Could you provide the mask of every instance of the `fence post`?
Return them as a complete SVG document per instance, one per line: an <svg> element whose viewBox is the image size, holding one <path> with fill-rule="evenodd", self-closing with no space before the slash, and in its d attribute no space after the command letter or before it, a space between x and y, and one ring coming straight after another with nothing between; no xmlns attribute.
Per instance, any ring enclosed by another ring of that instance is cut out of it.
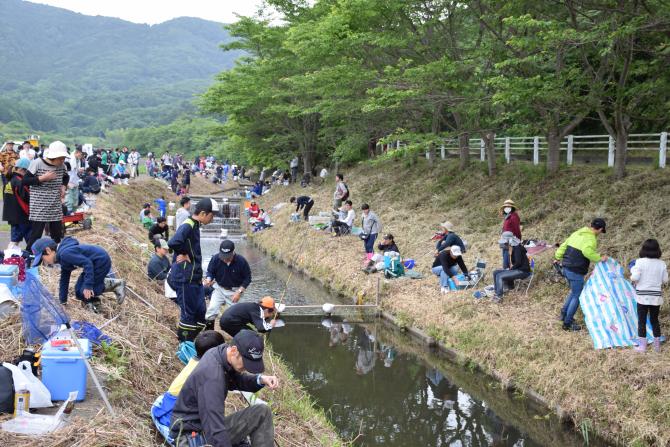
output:
<svg viewBox="0 0 670 447"><path fill-rule="evenodd" d="M610 135L609 137L608 148L608 167L614 167L615 151L615 142L614 138Z"/></svg>
<svg viewBox="0 0 670 447"><path fill-rule="evenodd" d="M574 136L572 135L568 135L567 148L567 165L570 165L569 166L573 164L573 154L574 140Z"/></svg>
<svg viewBox="0 0 670 447"><path fill-rule="evenodd" d="M431 156L430 155L430 150L426 150L425 152L425 156L426 160L430 160Z"/></svg>
<svg viewBox="0 0 670 447"><path fill-rule="evenodd" d="M485 161L485 143L483 138L481 138L480 141L480 159L481 161Z"/></svg>
<svg viewBox="0 0 670 447"><path fill-rule="evenodd" d="M538 166L539 162L539 137L535 136L533 140L533 164Z"/></svg>
<svg viewBox="0 0 670 447"><path fill-rule="evenodd" d="M396 149L400 149L400 140L397 140L396 145Z"/></svg>
<svg viewBox="0 0 670 447"><path fill-rule="evenodd" d="M665 168L666 166L667 142L668 136L668 132L662 132L660 135L659 161L659 167L661 168Z"/></svg>
<svg viewBox="0 0 670 447"><path fill-rule="evenodd" d="M441 158L443 161L446 157L445 147L444 144L442 144L440 149L441 151Z"/></svg>
<svg viewBox="0 0 670 447"><path fill-rule="evenodd" d="M507 163L509 164L511 160L511 156L510 151L511 153L510 137L505 137L505 158Z"/></svg>

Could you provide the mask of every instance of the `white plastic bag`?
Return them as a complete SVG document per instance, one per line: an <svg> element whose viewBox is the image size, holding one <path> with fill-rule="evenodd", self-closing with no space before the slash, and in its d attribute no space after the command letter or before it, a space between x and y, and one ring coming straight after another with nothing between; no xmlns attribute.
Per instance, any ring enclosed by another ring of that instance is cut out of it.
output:
<svg viewBox="0 0 670 447"><path fill-rule="evenodd" d="M37 378L33 375L29 361L21 361L18 366L8 363L3 363L3 366L11 370L15 391L20 383L25 383L30 393L30 408L39 408L52 407L51 394L44 384Z"/></svg>
<svg viewBox="0 0 670 447"><path fill-rule="evenodd" d="M177 298L177 294L175 290L171 288L169 284L168 283L167 278L164 282L165 295L166 297L171 299L173 298Z"/></svg>

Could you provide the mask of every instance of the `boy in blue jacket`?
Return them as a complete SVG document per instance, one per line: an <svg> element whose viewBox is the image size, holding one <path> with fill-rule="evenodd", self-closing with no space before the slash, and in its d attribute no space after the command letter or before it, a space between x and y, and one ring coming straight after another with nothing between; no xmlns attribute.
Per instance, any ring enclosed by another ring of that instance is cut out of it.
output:
<svg viewBox="0 0 670 447"><path fill-rule="evenodd" d="M98 312L99 296L106 292L114 292L118 303L122 304L125 298L125 280L107 277L111 269L111 259L106 251L100 247L92 245L80 244L75 238L69 237L64 238L59 245L49 237L44 237L37 240L32 247L32 252L35 257L31 267L35 267L42 263L47 265L60 264L61 270L59 293L60 304L66 304L71 273L80 266L83 270L75 285L75 297L83 302L83 305L93 312Z"/></svg>
<svg viewBox="0 0 670 447"><path fill-rule="evenodd" d="M200 226L209 224L218 210L218 205L209 198L204 198L197 203L193 214L182 223L168 243L169 248L174 251L173 264L168 277L168 284L177 294L177 303L180 308L180 320L178 326L177 335L179 342L193 341L200 331L205 328L205 316L206 312L203 280L202 257L200 243Z"/></svg>

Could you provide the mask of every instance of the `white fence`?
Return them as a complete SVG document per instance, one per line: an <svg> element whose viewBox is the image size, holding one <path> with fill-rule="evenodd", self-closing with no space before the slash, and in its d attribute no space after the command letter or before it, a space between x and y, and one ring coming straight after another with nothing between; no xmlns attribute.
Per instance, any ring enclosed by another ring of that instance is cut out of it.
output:
<svg viewBox="0 0 670 447"><path fill-rule="evenodd" d="M588 162L592 161L600 156L604 160L606 154L607 167L613 167L615 158L615 139L608 135L569 135L561 143L561 161L565 161L568 165L572 165L578 158ZM542 157L546 157L548 150L548 145L545 137L535 136L531 137L494 137L495 150L497 154L504 153L505 160L509 164L513 159L529 160L538 165ZM629 134L627 150L642 153L645 159L658 157L658 166L662 168L666 167L668 132L650 134ZM458 139L448 139L439 147L437 156L443 159L459 155ZM470 153L478 154L481 161L486 161L484 141L479 138L470 138L469 143ZM386 145L389 151L400 148L404 143L398 139L394 144ZM430 152L426 152L426 158L430 158Z"/></svg>

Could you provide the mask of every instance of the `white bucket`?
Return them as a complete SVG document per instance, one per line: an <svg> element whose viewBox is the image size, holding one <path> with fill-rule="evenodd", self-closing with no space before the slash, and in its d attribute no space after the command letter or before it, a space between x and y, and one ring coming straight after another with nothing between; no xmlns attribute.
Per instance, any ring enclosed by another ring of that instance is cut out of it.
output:
<svg viewBox="0 0 670 447"><path fill-rule="evenodd" d="M168 207L170 211L173 211L175 208L175 203L173 202L169 202Z"/></svg>
<svg viewBox="0 0 670 447"><path fill-rule="evenodd" d="M170 227L174 227L175 223L175 216L167 216L167 220L169 228Z"/></svg>

